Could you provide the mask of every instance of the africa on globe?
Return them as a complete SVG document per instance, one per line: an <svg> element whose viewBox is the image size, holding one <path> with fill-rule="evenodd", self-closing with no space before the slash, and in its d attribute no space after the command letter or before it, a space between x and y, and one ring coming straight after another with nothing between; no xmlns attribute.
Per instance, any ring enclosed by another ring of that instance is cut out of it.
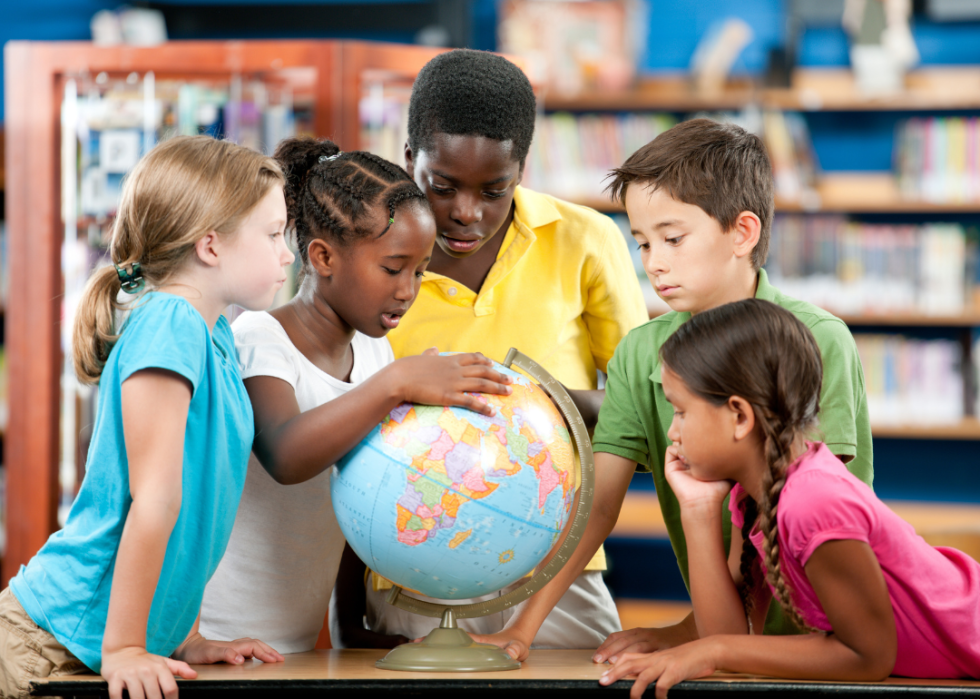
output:
<svg viewBox="0 0 980 699"><path fill-rule="evenodd" d="M542 561L561 533L574 503L577 473L572 440L564 420L546 392L526 376L496 363L494 368L514 379L510 396L482 395L497 410L492 418L464 408L401 404L332 470L331 491L335 511L345 537L358 556L380 574L400 586L439 599L461 599L492 593L525 576Z"/></svg>

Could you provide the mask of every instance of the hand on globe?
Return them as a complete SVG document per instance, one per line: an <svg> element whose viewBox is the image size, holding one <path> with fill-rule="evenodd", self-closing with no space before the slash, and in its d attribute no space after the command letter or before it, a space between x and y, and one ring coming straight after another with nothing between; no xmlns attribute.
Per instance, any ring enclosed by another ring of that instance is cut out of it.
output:
<svg viewBox="0 0 980 699"><path fill-rule="evenodd" d="M463 353L448 355L439 355L437 349L431 348L421 355L403 358L391 364L391 369L395 374L392 388L403 401L425 405L457 406L466 408L487 416L494 416L494 407L478 394L510 395L512 378L493 369L493 362L480 353Z"/></svg>

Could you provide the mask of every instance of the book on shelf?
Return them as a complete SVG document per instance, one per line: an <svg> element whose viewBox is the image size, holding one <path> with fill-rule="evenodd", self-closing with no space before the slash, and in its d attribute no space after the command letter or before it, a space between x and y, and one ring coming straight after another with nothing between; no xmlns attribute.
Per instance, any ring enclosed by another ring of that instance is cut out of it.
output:
<svg viewBox="0 0 980 699"><path fill-rule="evenodd" d="M526 162L523 184L529 188L573 201L596 202L603 200L607 177L612 169L620 166L631 154L677 123L676 118L669 114L575 114L559 112L540 116L536 125L534 138Z"/></svg>
<svg viewBox="0 0 980 699"><path fill-rule="evenodd" d="M872 425L888 426L901 425L934 426L959 424L967 413L974 413L974 406L967 406L965 381L975 382L975 377L964 375L963 348L958 341L942 339L923 340L890 334L872 334L856 333L855 340L864 370L869 413Z"/></svg>
<svg viewBox="0 0 980 699"><path fill-rule="evenodd" d="M904 197L934 203L956 203L980 201L980 120L976 117L915 117L902 122L898 125L894 153L894 168L900 191Z"/></svg>
<svg viewBox="0 0 980 699"><path fill-rule="evenodd" d="M850 222L843 216L778 215L774 220L767 270L775 285L789 295L808 301L841 315L919 314L929 316L957 316L972 310L980 272L977 268L976 240L959 224L887 225Z"/></svg>
<svg viewBox="0 0 980 699"><path fill-rule="evenodd" d="M677 117L668 113L578 114L558 112L540 116L525 168L524 185L565 199L597 205L604 200L604 190L610 171L618 167L637 150L677 123ZM738 124L762 137L772 160L776 194L781 201L806 203L814 200L819 167L805 119L799 113L774 110L759 111L751 108L739 113L698 113L693 116Z"/></svg>

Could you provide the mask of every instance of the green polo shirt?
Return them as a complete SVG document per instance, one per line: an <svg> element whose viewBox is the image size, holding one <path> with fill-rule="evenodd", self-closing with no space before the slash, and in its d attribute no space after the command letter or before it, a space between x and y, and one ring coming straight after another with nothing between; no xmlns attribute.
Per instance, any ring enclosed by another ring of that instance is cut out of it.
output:
<svg viewBox="0 0 980 699"><path fill-rule="evenodd" d="M661 382L660 347L677 328L691 317L690 313L669 312L634 329L621 341L608 365L606 392L593 440L594 451L611 453L638 463L639 469L652 472L666 527L685 582L689 590L687 547L681 523L679 504L664 476L664 454L671 442L667 436L674 410L666 399ZM769 283L765 270L760 270L756 298L770 301L790 311L811 330L821 351L823 366L823 382L820 401L819 436L835 454L849 460L846 466L854 475L871 486L873 477L871 433L863 372L854 339L843 321L814 305L784 295ZM731 522L727 505L723 508L725 548L729 546ZM779 630L767 624L767 632Z"/></svg>

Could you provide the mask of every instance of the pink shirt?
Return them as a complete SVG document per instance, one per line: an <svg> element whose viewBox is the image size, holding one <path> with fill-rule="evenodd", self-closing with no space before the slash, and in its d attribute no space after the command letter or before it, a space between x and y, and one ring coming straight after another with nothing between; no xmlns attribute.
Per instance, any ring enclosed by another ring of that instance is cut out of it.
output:
<svg viewBox="0 0 980 699"><path fill-rule="evenodd" d="M897 659L892 674L909 677L936 678L980 677L980 563L956 549L930 546L904 521L879 500L868 486L853 476L823 443L813 443L803 457L789 467L787 480L780 497L777 517L784 575L792 588L794 601L806 623L815 628L830 631L831 626L803 568L818 546L831 540L859 540L869 545L879 561L891 600L897 631ZM746 492L736 483L730 501L733 526L740 528L745 520L741 505ZM763 536L756 528L749 536L763 561Z"/></svg>

